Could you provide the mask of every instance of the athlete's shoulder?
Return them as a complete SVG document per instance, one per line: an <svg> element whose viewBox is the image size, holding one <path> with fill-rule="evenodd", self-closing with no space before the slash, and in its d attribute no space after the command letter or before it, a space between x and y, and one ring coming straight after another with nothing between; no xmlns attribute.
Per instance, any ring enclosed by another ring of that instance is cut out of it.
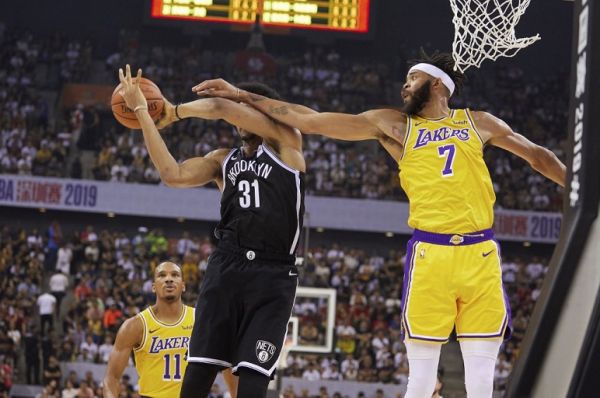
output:
<svg viewBox="0 0 600 398"><path fill-rule="evenodd" d="M120 328L126 331L134 331L138 329L143 332L144 322L144 313L148 312L148 309L146 308L135 315L125 320Z"/></svg>
<svg viewBox="0 0 600 398"><path fill-rule="evenodd" d="M389 108L383 108L379 109L375 109L366 111L360 114L375 122L385 121L402 122L406 122L407 118L406 114L397 109Z"/></svg>
<svg viewBox="0 0 600 398"><path fill-rule="evenodd" d="M482 111L471 111L469 112L478 131L481 135L484 142L486 142L492 138L512 134L512 130L507 123L498 117L488 112Z"/></svg>
<svg viewBox="0 0 600 398"><path fill-rule="evenodd" d="M212 151L208 153L205 157L211 159L213 159L222 163L222 162L233 149L231 148L220 148Z"/></svg>
<svg viewBox="0 0 600 398"><path fill-rule="evenodd" d="M367 111L361 114L365 117L382 132L382 137L378 137L381 138L390 137L401 144L403 142L406 131L406 127L408 119L407 115L399 110L391 108L384 108L380 109L376 109Z"/></svg>
<svg viewBox="0 0 600 398"><path fill-rule="evenodd" d="M191 306L185 305L185 311L186 311L185 315L186 321L184 322L192 322L192 324L195 320L195 308Z"/></svg>
<svg viewBox="0 0 600 398"><path fill-rule="evenodd" d="M138 347L142 344L145 332L145 323L142 317L142 311L136 315L124 321L124 322L119 329L117 336L117 340L118 340L123 344L132 348Z"/></svg>
<svg viewBox="0 0 600 398"><path fill-rule="evenodd" d="M495 117L490 113L485 111L469 109L470 108L465 108L464 110L469 113L474 120L475 121L487 121Z"/></svg>

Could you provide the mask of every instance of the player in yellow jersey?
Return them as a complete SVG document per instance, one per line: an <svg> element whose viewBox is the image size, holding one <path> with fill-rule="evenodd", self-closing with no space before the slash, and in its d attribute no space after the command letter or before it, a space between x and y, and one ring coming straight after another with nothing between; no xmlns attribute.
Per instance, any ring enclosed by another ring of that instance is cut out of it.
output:
<svg viewBox="0 0 600 398"><path fill-rule="evenodd" d="M139 377L139 393L142 397L157 398L175 398L179 396L187 362L187 350L194 323L194 308L183 304L182 297L185 288L180 267L172 262L163 262L156 267L154 275L153 291L156 295L156 303L123 323L117 335L114 347L110 356L104 381L104 398L116 398L120 396L120 380L133 350L135 359L135 364ZM226 369L223 374L231 394L235 398L237 386L236 378L231 373L231 369Z"/></svg>
<svg viewBox="0 0 600 398"><path fill-rule="evenodd" d="M403 106L399 109L378 109L355 115L336 113L315 113L304 106L291 104L246 92L220 79L204 81L192 89L200 95L212 95L250 104L271 117L303 132L345 140L377 140L399 164L401 184L409 199L409 225L416 230L408 244L403 296L403 329L410 370L406 398L431 397L435 387L440 348L455 326L465 365L465 380L468 397L492 397L495 361L503 338L510 336L510 310L503 291L498 243L493 239L493 207L495 196L489 173L483 159L483 146L494 145L525 159L535 170L564 187L566 171L564 164L549 150L533 143L524 136L514 132L505 122L486 112L449 108L449 101L455 90L461 87L464 75L454 69L454 62L450 54L436 53L431 56L423 53L421 59L412 61L402 90Z"/></svg>

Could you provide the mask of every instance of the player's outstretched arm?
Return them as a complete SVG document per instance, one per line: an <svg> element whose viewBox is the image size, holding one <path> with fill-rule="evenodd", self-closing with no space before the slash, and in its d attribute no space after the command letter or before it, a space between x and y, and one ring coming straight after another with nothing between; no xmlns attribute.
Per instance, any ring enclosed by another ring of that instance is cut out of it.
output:
<svg viewBox="0 0 600 398"><path fill-rule="evenodd" d="M280 124L260 111L242 103L236 102L223 98L205 98L186 103L180 104L176 107L163 97L164 103L164 114L157 124L157 128L163 128L181 119L190 118L200 118L210 120L215 120L222 119L231 124L252 133L260 136L268 140L274 140L296 149L301 150L302 139L300 134L287 126ZM312 114L316 112L311 110Z"/></svg>
<svg viewBox="0 0 600 398"><path fill-rule="evenodd" d="M121 93L128 107L134 111L140 123L148 152L153 163L159 172L162 180L168 186L181 188L186 187L201 186L219 178L221 170L221 162L228 150L216 150L204 157L192 158L179 165L171 154L148 112L146 100L138 85L133 82L129 65L127 65L125 74L121 68L118 76L123 86ZM137 82L141 77L142 72L139 68L137 75Z"/></svg>
<svg viewBox="0 0 600 398"><path fill-rule="evenodd" d="M141 319L137 316L125 321L118 331L113 349L110 355L103 383L103 398L118 398L120 393L120 384L121 378L129 360L132 350L142 343L143 335L143 327Z"/></svg>
<svg viewBox="0 0 600 398"><path fill-rule="evenodd" d="M379 129L366 114L355 115L339 113L318 113L307 107L273 99L239 89L222 79L206 80L191 89L199 95L205 95L226 98L234 101L247 103L272 118L289 126L297 128L305 134L318 134L337 139L352 141L374 139L378 139L382 133Z"/></svg>
<svg viewBox="0 0 600 398"><path fill-rule="evenodd" d="M563 187L565 186L566 174L566 166L558 159L554 153L546 148L534 143L522 135L515 132L502 120L486 112L474 112L474 120L485 141L490 144L504 149L522 158L528 162L532 168Z"/></svg>

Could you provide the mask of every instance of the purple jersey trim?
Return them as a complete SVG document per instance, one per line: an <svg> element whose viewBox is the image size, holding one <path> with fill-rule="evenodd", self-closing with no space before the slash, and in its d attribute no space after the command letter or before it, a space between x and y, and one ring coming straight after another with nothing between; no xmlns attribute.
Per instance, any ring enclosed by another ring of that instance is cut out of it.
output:
<svg viewBox="0 0 600 398"><path fill-rule="evenodd" d="M415 229L412 236L412 240L434 244L450 246L469 245L491 240L495 237L492 229L488 229L471 233L461 234L441 234L423 231L421 230Z"/></svg>
<svg viewBox="0 0 600 398"><path fill-rule="evenodd" d="M406 316L405 316L407 300L411 274L415 252L414 248L418 242L413 239L410 239L407 244L407 250L405 264L404 268L403 287L402 304L401 311L403 322L402 321L403 326L401 329L401 339L403 340L407 331L408 327ZM410 336L410 333L407 334Z"/></svg>
<svg viewBox="0 0 600 398"><path fill-rule="evenodd" d="M480 339L485 338L495 338L502 337L504 336L506 340L506 338L507 324L509 322L509 318L510 316L508 311L507 314L504 318L500 333L492 334L472 335L474 334L465 335L457 334L457 338L465 339L472 338Z"/></svg>
<svg viewBox="0 0 600 398"><path fill-rule="evenodd" d="M510 300L506 291L504 287L504 283L502 280L502 287L504 295L504 300L507 316L507 321L506 328L503 330L504 334L503 338L506 340L510 339L513 330L512 319L512 314L510 304ZM499 242L495 239L493 239L496 245L497 249L497 255L501 266L502 266L501 247Z"/></svg>

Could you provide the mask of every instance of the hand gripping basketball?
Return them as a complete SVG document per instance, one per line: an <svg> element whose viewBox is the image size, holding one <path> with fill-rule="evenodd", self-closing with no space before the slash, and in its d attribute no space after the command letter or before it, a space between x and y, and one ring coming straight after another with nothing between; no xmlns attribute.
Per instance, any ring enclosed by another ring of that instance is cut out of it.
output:
<svg viewBox="0 0 600 398"><path fill-rule="evenodd" d="M138 114L141 109L147 109L153 121L158 120L163 110L163 98L159 88L151 81L142 77L142 72L139 68L136 78L132 78L130 68L127 64L125 74L121 68L119 74L120 83L114 90L111 100L111 106L113 114L119 123L129 128L136 129L141 128L138 118Z"/></svg>
<svg viewBox="0 0 600 398"><path fill-rule="evenodd" d="M142 92L138 83L142 78L142 70L138 69L135 81L132 80L130 65L127 63L125 75L122 68L119 69L119 77L122 87L119 93L122 96L126 103L127 107L135 111L139 109L147 109L147 102L145 97Z"/></svg>

